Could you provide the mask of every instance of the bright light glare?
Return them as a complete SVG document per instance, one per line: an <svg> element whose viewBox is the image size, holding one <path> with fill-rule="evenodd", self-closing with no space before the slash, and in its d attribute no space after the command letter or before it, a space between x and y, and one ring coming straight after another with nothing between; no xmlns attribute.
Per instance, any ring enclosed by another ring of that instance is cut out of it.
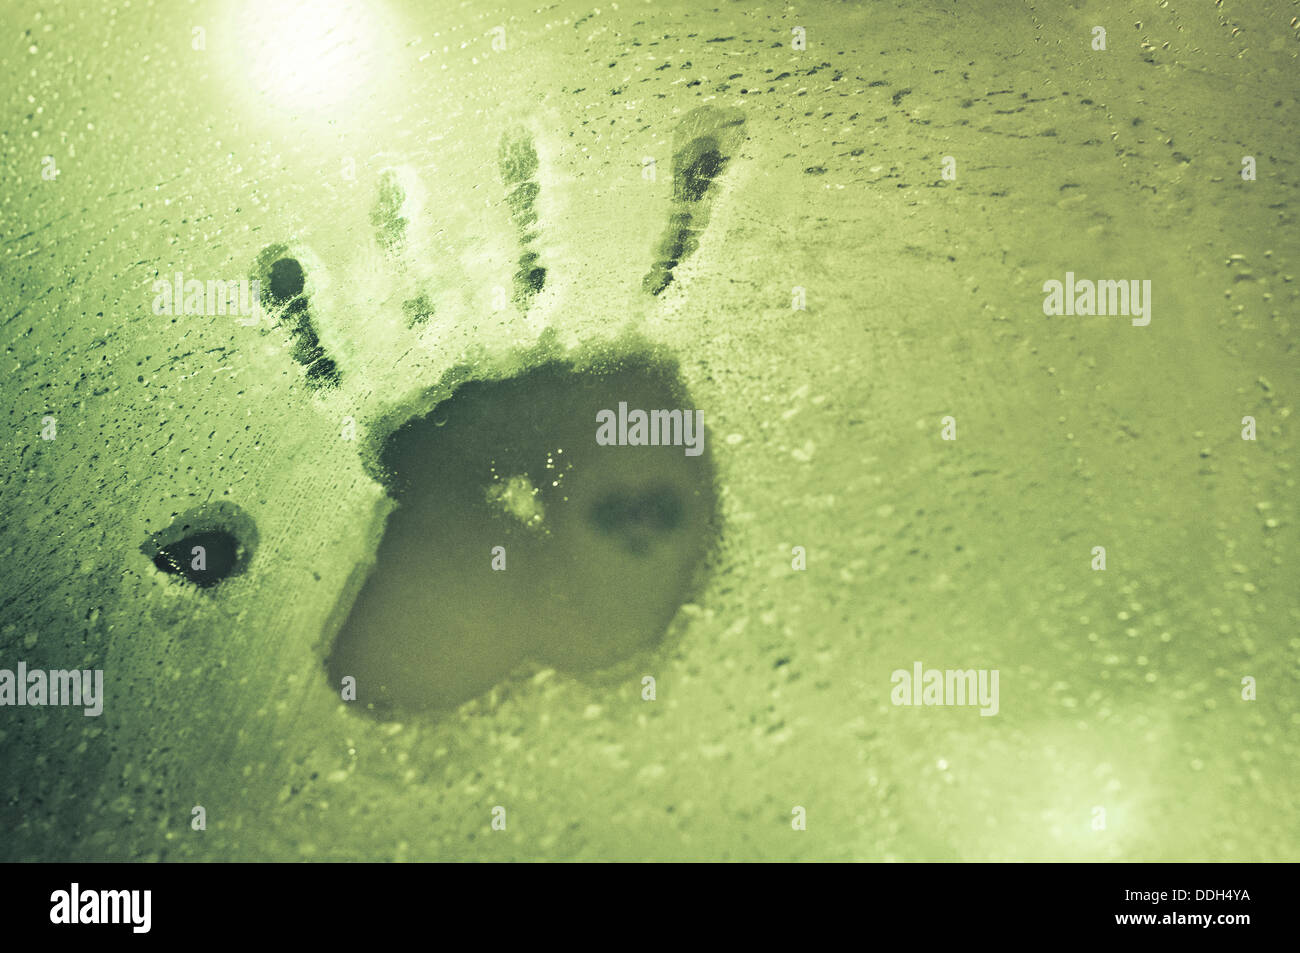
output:
<svg viewBox="0 0 1300 953"><path fill-rule="evenodd" d="M247 7L239 29L247 39L248 75L256 90L287 111L312 112L338 107L367 88L380 65L377 4L361 4L338 0L253 0Z"/></svg>

